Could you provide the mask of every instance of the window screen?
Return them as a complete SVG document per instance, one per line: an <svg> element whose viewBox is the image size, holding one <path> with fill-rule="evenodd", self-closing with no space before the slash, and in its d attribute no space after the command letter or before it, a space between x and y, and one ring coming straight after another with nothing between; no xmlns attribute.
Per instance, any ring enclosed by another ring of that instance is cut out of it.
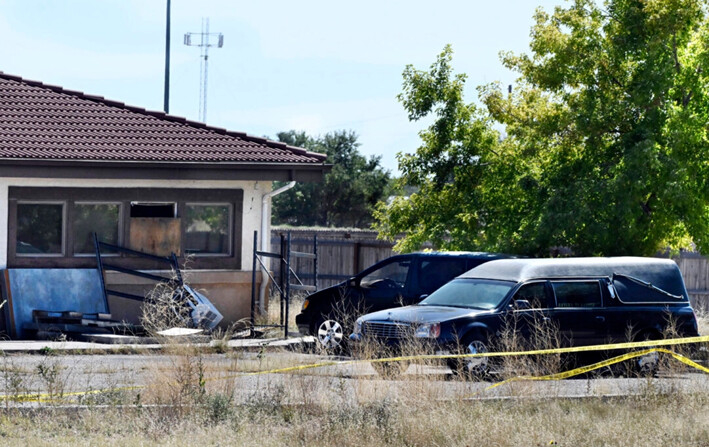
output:
<svg viewBox="0 0 709 447"><path fill-rule="evenodd" d="M100 241L115 245L119 245L119 224L120 204L87 204L75 203L73 211L73 233L74 237L73 246L73 250L74 254L93 254L95 251L93 236L93 232L97 233ZM110 253L111 251L107 249L104 251Z"/></svg>
<svg viewBox="0 0 709 447"><path fill-rule="evenodd" d="M558 307L601 307L601 299L600 286L598 281L571 281L569 282L554 282L552 283Z"/></svg>

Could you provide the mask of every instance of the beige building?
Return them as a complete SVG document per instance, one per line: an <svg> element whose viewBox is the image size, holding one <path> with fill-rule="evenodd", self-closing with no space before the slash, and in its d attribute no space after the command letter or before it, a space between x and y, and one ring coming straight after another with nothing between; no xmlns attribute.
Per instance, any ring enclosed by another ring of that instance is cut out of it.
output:
<svg viewBox="0 0 709 447"><path fill-rule="evenodd" d="M96 269L95 253L91 235L96 231L102 241L143 251L164 254L175 251L182 265L188 258L187 273L191 284L202 289L225 317L225 324L247 317L250 311L252 262L254 231L270 235L270 197L272 181L319 182L329 168L323 155L243 133L233 132L177 117L0 73L0 269ZM140 302L111 296L108 305L115 319L135 322L140 312ZM106 283L115 289L141 293L151 283L117 272L106 272ZM115 254L110 262L127 268L147 270L157 268L147 260Z"/></svg>

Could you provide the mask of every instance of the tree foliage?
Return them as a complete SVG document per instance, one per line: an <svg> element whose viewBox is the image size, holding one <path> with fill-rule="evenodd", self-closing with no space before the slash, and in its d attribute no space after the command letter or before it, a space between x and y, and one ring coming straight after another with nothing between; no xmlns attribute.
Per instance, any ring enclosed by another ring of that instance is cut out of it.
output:
<svg viewBox="0 0 709 447"><path fill-rule="evenodd" d="M446 48L428 72L407 67L404 73L404 90L399 98L413 120L433 114L435 122L421 133L422 144L415 155L400 155L401 183L419 186L420 192L378 208L378 227L385 237L407 232L398 248L411 251L427 239L444 248L494 250L544 256L554 247L571 247L577 255L652 254L663 246L683 247L692 239L702 251L709 252L709 147L707 136L709 117L709 24L705 0L607 0L602 7L592 0L577 0L567 8L557 7L552 14L537 10L529 55L502 54L503 64L521 74L511 94L496 84L479 87L482 108L463 102L464 76L452 74L452 49ZM504 128L504 137L495 132Z"/></svg>
<svg viewBox="0 0 709 447"><path fill-rule="evenodd" d="M382 168L379 156L365 157L358 152L357 136L354 132L338 131L315 138L304 133L291 130L277 134L278 141L328 155L328 162L333 164L331 172L326 175L322 183L311 183L299 184L284 193L274 197L273 208L273 219L275 224L288 224L298 226L351 227L359 228L368 227L373 223L372 214L376 203L384 199L390 180L389 173Z"/></svg>

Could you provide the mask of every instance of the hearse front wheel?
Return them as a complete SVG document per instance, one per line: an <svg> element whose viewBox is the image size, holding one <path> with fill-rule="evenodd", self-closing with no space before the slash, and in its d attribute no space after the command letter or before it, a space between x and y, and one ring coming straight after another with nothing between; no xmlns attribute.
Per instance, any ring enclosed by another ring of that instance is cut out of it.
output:
<svg viewBox="0 0 709 447"><path fill-rule="evenodd" d="M489 376L491 366L490 357L464 357L449 360L448 365L454 374L467 378L475 380L481 380ZM481 354L490 352L488 338L480 334L471 334L464 337L460 345L460 354Z"/></svg>

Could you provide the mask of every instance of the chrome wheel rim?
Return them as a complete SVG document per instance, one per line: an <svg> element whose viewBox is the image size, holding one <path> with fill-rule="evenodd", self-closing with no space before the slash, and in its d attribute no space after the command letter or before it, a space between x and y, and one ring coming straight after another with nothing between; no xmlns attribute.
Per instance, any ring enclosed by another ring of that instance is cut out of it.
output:
<svg viewBox="0 0 709 447"><path fill-rule="evenodd" d="M343 328L337 321L331 320L325 320L320 325L317 332L317 337L321 346L327 349L333 349L339 347L342 342L344 334Z"/></svg>
<svg viewBox="0 0 709 447"><path fill-rule="evenodd" d="M468 372L475 373L483 373L487 371L489 363L489 357L478 357L474 358L467 358L465 364L465 368ZM480 354L489 352L486 346L481 340L474 340L467 345L466 350L466 354Z"/></svg>

